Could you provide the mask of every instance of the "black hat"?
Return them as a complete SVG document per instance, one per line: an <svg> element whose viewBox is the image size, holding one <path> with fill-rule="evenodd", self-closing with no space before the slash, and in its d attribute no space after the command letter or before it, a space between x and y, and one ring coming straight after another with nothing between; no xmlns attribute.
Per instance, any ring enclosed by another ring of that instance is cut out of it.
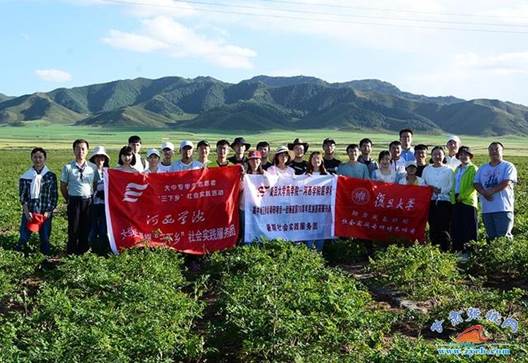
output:
<svg viewBox="0 0 528 363"><path fill-rule="evenodd" d="M246 150L248 150L249 149L251 145L245 141L244 137L237 137L237 139L236 137L231 145L230 145L232 149L236 144L246 145Z"/></svg>
<svg viewBox="0 0 528 363"><path fill-rule="evenodd" d="M331 143L335 145L336 143L334 139L330 138L325 138L323 141L323 147L326 144Z"/></svg>
<svg viewBox="0 0 528 363"><path fill-rule="evenodd" d="M288 144L288 148L289 150L293 150L294 146L297 145L303 145L305 153L306 152L307 152L309 145L309 144L305 142L304 143L302 139L296 138L293 142Z"/></svg>
<svg viewBox="0 0 528 363"><path fill-rule="evenodd" d="M210 147L210 143L209 145L208 141L204 140L202 140L198 142L197 147L204 146Z"/></svg>
<svg viewBox="0 0 528 363"><path fill-rule="evenodd" d="M458 159L461 152L464 152L466 153L470 156L471 160L474 156L472 152L470 147L466 146L461 146L455 156L456 156L457 160Z"/></svg>

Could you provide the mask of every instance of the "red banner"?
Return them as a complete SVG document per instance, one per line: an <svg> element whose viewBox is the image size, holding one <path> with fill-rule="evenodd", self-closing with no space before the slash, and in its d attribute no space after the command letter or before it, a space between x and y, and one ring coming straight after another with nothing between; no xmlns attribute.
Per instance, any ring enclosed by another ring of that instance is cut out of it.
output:
<svg viewBox="0 0 528 363"><path fill-rule="evenodd" d="M234 247L238 236L239 226L239 193L241 177L241 169L237 166L220 168L207 168L182 172L145 174L141 173L130 173L117 170L105 171L105 192L106 214L109 240L115 254L126 248L145 246L161 246L192 254L201 254Z"/></svg>
<svg viewBox="0 0 528 363"><path fill-rule="evenodd" d="M428 217L429 205L432 194L432 188L425 186L400 185L346 177L340 176L337 183L335 229L336 236L343 237L352 237L371 240L387 240L392 239L425 240L425 228Z"/></svg>

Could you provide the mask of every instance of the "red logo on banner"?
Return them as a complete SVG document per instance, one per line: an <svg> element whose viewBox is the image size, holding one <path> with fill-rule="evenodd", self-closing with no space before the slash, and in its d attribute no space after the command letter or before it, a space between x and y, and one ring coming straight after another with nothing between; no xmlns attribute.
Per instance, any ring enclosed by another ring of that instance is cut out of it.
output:
<svg viewBox="0 0 528 363"><path fill-rule="evenodd" d="M413 240L424 240L432 189L425 186L412 186L378 182L339 176L336 197L335 234L341 237L352 237L373 240L386 240L399 238Z"/></svg>
<svg viewBox="0 0 528 363"><path fill-rule="evenodd" d="M109 238L114 252L127 248L143 246L161 246L192 254L202 254L235 246L239 230L238 208L241 171L239 167L212 168L172 173L129 173L111 169L106 173L105 185L107 221Z"/></svg>

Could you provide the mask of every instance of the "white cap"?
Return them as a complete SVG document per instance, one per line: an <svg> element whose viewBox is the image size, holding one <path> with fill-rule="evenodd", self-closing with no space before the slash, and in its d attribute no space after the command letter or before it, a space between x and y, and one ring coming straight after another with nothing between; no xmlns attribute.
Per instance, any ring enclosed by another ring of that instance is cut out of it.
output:
<svg viewBox="0 0 528 363"><path fill-rule="evenodd" d="M406 161L405 168L410 167L408 166L413 166L417 167L417 162L414 160L408 160L410 161Z"/></svg>
<svg viewBox="0 0 528 363"><path fill-rule="evenodd" d="M174 150L174 144L168 141L161 143L161 150L163 150L167 148L171 150Z"/></svg>
<svg viewBox="0 0 528 363"><path fill-rule="evenodd" d="M89 159L90 161L96 156L100 155L105 156L110 160L110 158L108 154L106 153L105 148L104 146L96 146L93 151Z"/></svg>
<svg viewBox="0 0 528 363"><path fill-rule="evenodd" d="M160 154L158 150L154 148L152 148L148 150L147 154L147 158L151 156L152 155L158 155L156 156L160 157Z"/></svg>
<svg viewBox="0 0 528 363"><path fill-rule="evenodd" d="M182 149L187 146L191 146L189 147L194 148L194 146L192 142L188 140L183 140L180 144L180 149Z"/></svg>
<svg viewBox="0 0 528 363"><path fill-rule="evenodd" d="M454 135L449 135L447 139L446 144L450 142L448 141L454 140L452 141L456 141L459 146L461 144L461 140L458 136Z"/></svg>

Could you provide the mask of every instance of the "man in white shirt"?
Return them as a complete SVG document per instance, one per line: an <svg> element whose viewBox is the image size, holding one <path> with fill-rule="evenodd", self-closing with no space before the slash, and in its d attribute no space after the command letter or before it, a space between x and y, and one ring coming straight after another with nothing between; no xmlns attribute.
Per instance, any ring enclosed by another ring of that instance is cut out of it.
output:
<svg viewBox="0 0 528 363"><path fill-rule="evenodd" d="M141 138L136 135L134 135L129 137L128 142L129 147L131 147L133 152L135 156L135 164L131 164L131 167L135 169L140 172L145 172L148 168L148 161L141 157L140 152L142 144Z"/></svg>
<svg viewBox="0 0 528 363"><path fill-rule="evenodd" d="M159 173L171 172L173 167L172 162L172 157L174 153L174 146L171 142L167 141L163 143L162 142L161 148L163 156L163 160L159 163L157 171Z"/></svg>
<svg viewBox="0 0 528 363"><path fill-rule="evenodd" d="M200 140L197 145L198 153L198 161L202 163L204 167L207 167L210 161L208 159L210 152L210 144L205 140Z"/></svg>
<svg viewBox="0 0 528 363"><path fill-rule="evenodd" d="M391 162L390 160L391 169L396 170L394 171L398 174L402 174L406 172L406 160L401 157L402 147L401 142L399 141L394 141L389 144L389 151L391 155Z"/></svg>
<svg viewBox="0 0 528 363"><path fill-rule="evenodd" d="M447 140L446 145L448 153L446 156L445 161L446 159L446 165L452 169L453 170L455 170L461 163L456 157L458 150L461 145L461 140L458 136L454 135L450 135Z"/></svg>
<svg viewBox="0 0 528 363"><path fill-rule="evenodd" d="M173 166L172 171L177 171L192 170L199 169L203 167L202 163L198 161L193 161L192 157L193 157L194 146L192 142L188 140L185 140L181 142L180 146L181 160L175 162Z"/></svg>

